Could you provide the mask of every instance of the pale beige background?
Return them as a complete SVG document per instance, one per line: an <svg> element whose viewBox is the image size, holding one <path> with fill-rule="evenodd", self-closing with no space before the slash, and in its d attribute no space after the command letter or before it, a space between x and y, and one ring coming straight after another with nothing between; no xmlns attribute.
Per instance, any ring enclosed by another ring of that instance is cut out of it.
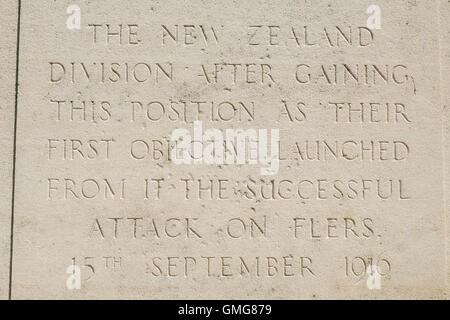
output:
<svg viewBox="0 0 450 320"><path fill-rule="evenodd" d="M450 154L450 129L449 125L450 119L450 44L450 2L442 0L440 8L441 28L441 79L442 83L441 87L444 112L443 121L444 147L445 156L444 160L446 164L444 168L445 172L444 178L445 188L445 203L446 217L447 239L446 243L447 249L447 268L448 272L447 281L447 298L450 291L449 285L450 281L450 267L448 263L450 255L450 249L449 238L450 232L448 223L450 218L450 174L449 170Z"/></svg>
<svg viewBox="0 0 450 320"><path fill-rule="evenodd" d="M65 26L67 1L23 1L19 77L18 138L12 296L16 299L57 298L75 299L94 298L304 298L425 298L430 299L443 298L446 291L446 236L444 210L442 127L442 101L445 91L445 73L441 73L439 62L446 59L445 46L439 46L440 30L448 19L437 20L439 1L376 1L383 9L382 29L376 32L376 46L364 49L349 48L340 50L325 48L300 51L275 48L253 48L231 41L246 33L246 26L252 24L309 25L322 26L345 25L364 26L367 17L364 10L373 2L358 1L288 1L239 3L225 0L212 3L168 1L157 3L110 1L81 2L83 31L68 31ZM47 138L85 138L114 137L123 147L132 138L168 136L177 125L139 123L130 124L123 109L118 112L120 120L105 124L54 123L54 108L48 102L51 97L78 97L127 101L133 96L146 101L149 97L183 99L253 99L258 102L257 119L252 125L258 128L279 126L285 141L305 136L310 139L330 138L404 139L410 142L413 152L406 163L345 163L339 162L291 164L281 168L277 178L307 177L312 178L398 177L410 181L410 201L286 201L260 202L237 200L223 202L205 201L184 201L179 188L157 201L145 201L134 195L122 201L50 201L45 198L48 177L127 177L131 182L143 177L184 177L188 175L244 178L256 171L245 167L203 168L179 167L166 162L161 168L150 162L134 163L117 151L113 160L90 162L47 161L46 146ZM48 82L48 61L150 61L171 61L183 65L229 61L246 62L263 61L285 69L279 75L282 81L276 88L233 86L230 94L224 86L205 87L184 72L172 86L53 85ZM154 255L281 256L291 254L313 256L320 276L316 278L204 278L152 278L146 271L145 262ZM253 215L270 217L272 231L270 239L248 240L233 240L223 237L219 230L198 241L143 241L118 239L100 240L93 236L90 229L95 218L103 219L113 216L178 217L198 217L206 230L216 230L226 218ZM305 100L313 105L332 99L400 101L408 104L413 123L409 125L339 126L322 120L329 119L330 110L312 110L309 121L300 127L277 123L273 107L280 97ZM91 45L87 23L139 23L142 29L156 31L159 24L222 24L232 29L226 46L210 47L205 51L173 46L163 48L154 43L157 33L142 33L143 43L135 48ZM417 92L414 96L410 87L301 87L293 84L287 70L298 62L317 63L383 63L407 65L415 80ZM343 240L297 241L286 237L288 219L296 216L309 217L372 217L376 222L379 237L364 241ZM388 256L393 266L391 277L383 280L382 290L367 290L363 281L357 282L342 277L342 258L346 255ZM80 290L66 290L66 271L72 257L123 255L123 270L115 273L100 272Z"/></svg>

